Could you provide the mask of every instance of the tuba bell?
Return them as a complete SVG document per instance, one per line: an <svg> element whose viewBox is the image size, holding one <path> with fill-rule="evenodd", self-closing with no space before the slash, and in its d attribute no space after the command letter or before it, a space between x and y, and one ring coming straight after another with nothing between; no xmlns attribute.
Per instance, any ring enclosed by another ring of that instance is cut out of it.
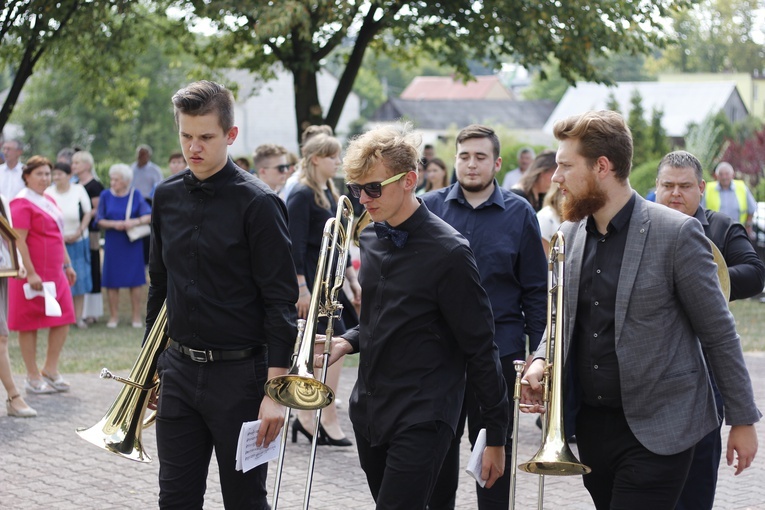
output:
<svg viewBox="0 0 765 510"><path fill-rule="evenodd" d="M100 377L106 379L113 379L124 384L119 394L103 418L95 425L89 428L80 428L75 431L79 436L98 447L127 459L142 462L151 462L151 458L142 447L142 430L153 423L156 413L152 411L145 421L144 417L152 393L159 385L156 366L159 355L167 347L168 339L166 332L167 322L166 304L163 305L127 379L116 376L107 369L102 369Z"/></svg>

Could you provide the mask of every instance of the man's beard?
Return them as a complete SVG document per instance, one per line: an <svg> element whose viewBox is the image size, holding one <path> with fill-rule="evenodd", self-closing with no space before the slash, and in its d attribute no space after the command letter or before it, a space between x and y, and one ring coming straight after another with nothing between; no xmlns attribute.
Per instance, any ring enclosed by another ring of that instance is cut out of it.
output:
<svg viewBox="0 0 765 510"><path fill-rule="evenodd" d="M607 193L597 186L594 176L590 173L587 178L587 188L583 195L576 197L569 193L566 194L562 204L562 215L564 220L576 222L581 220L593 214L603 207L607 201Z"/></svg>
<svg viewBox="0 0 765 510"><path fill-rule="evenodd" d="M460 186L466 191L473 193L477 193L483 191L493 184L493 179L484 182L480 182L471 184L465 184L460 180Z"/></svg>

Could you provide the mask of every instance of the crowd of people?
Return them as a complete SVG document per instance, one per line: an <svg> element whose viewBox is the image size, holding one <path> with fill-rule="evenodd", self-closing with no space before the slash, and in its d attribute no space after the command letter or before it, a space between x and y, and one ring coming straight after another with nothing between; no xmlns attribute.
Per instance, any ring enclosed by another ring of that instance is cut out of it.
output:
<svg viewBox="0 0 765 510"><path fill-rule="evenodd" d="M720 431L723 419L731 426L726 456L738 474L750 465L758 449L754 425L760 418L735 325L719 283L710 243L718 247L728 265L732 300L758 295L765 285L765 267L751 246L751 195L726 162L715 168L716 182L706 185L699 160L683 150L667 153L657 170L654 204L629 186L633 138L617 112L589 112L556 122L557 150L520 149L516 167L499 183L503 165L499 138L490 126L473 124L458 131L453 168L440 158L406 125L377 127L351 140L345 151L329 126L311 126L303 132L299 157L278 144L260 144L250 158L231 159L227 152L238 136L232 92L217 83L201 80L178 91L172 99L182 152L170 156L168 178L153 161L150 146L138 146L134 165L113 164L106 189L95 177L93 156L85 151L62 151L56 163L37 155L21 163L22 145L17 139L4 142L0 178L0 212L17 234L19 275L0 279L0 378L8 394L6 405L9 416L34 417L9 372L8 331L18 331L27 394L57 393L71 389L58 367L70 325L87 329L103 314L101 288L107 288L108 328L119 327L119 289L130 289L131 326L149 331L166 303L169 344L156 363L163 388L156 397L160 508L201 508L213 448L219 462L222 493L226 508L268 508L265 464L244 473L234 469L240 423L261 419L256 444L267 447L285 427L323 446L355 447L377 508L453 509L460 472L460 442L466 426L471 446L484 445L476 496L479 510L508 509L511 498L512 393L518 360L524 360L523 412L545 412L542 391L548 323L548 250L556 231L566 237L565 309L555 311L563 325L563 382L566 437L577 442L582 462L593 470L583 480L597 508L711 509L722 450ZM288 373L299 320L309 314L324 228L344 193L373 223L361 232L360 249L345 265L342 314L333 323L333 337L323 338L326 317L319 322L319 338L329 343L329 367L317 362L332 390L337 388L344 354L359 353L358 377L347 405L353 431L342 430L334 402L320 414L300 412L287 424L283 407L262 393L267 379ZM36 349L39 329L49 329L46 360L38 367ZM149 271L145 322L140 310Z"/></svg>

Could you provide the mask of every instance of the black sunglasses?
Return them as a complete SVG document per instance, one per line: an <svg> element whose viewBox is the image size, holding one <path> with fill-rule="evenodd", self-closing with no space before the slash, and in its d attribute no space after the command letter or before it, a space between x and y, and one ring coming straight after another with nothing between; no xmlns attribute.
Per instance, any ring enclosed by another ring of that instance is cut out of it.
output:
<svg viewBox="0 0 765 510"><path fill-rule="evenodd" d="M382 194L382 188L386 185L398 181L409 172L402 172L382 182L374 182L361 185L354 183L347 183L347 186L352 195L356 198L360 198L362 189L366 193L369 198L380 198Z"/></svg>
<svg viewBox="0 0 765 510"><path fill-rule="evenodd" d="M274 168L278 170L280 173L284 173L288 171L290 167L290 165L288 164L284 164L280 165L277 165L269 168Z"/></svg>

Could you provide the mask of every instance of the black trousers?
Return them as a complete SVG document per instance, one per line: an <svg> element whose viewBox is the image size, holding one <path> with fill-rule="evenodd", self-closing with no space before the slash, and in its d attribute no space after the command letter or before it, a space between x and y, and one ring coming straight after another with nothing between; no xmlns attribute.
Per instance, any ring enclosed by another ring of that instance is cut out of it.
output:
<svg viewBox="0 0 765 510"><path fill-rule="evenodd" d="M365 473L377 510L424 510L434 487L442 463L454 434L448 424L438 421L419 423L397 433L385 444L372 446L369 441L358 429L354 428L361 467Z"/></svg>
<svg viewBox="0 0 765 510"><path fill-rule="evenodd" d="M464 428L466 415L471 445L475 444L478 434L484 426L477 400L472 392L466 391L462 414L457 429L455 438L450 447L428 506L428 510L454 510L460 473L460 441ZM483 488L476 483L476 492L479 510L505 510L509 509L510 467L513 422L514 417L511 411L506 440L506 460L505 473L495 483L491 489ZM512 397L516 374L513 362L517 360L525 360L526 354L524 350L500 358L502 369L508 388L508 392Z"/></svg>
<svg viewBox="0 0 765 510"><path fill-rule="evenodd" d="M721 431L724 414L723 400L713 377L711 377L718 417L721 425L707 435L695 445L694 453L691 467L678 503L674 509L678 510L712 510L715 496L718 473L722 451Z"/></svg>
<svg viewBox="0 0 765 510"><path fill-rule="evenodd" d="M257 420L267 373L266 355L238 361L198 363L184 357L175 349L168 349L161 354L158 363L158 371L161 382L156 428L159 463L159 508L164 509L202 509L211 454L214 447L219 468L221 489L226 509L269 510L266 494L267 463L244 473L235 470L235 458L239 433L243 422Z"/></svg>
<svg viewBox="0 0 765 510"><path fill-rule="evenodd" d="M592 472L583 477L584 484L589 492L598 510L673 510L679 498L689 470L694 451L693 447L674 455L659 455L649 451L632 434L622 409L616 409L583 405L578 414L576 432L581 462L592 468Z"/></svg>

